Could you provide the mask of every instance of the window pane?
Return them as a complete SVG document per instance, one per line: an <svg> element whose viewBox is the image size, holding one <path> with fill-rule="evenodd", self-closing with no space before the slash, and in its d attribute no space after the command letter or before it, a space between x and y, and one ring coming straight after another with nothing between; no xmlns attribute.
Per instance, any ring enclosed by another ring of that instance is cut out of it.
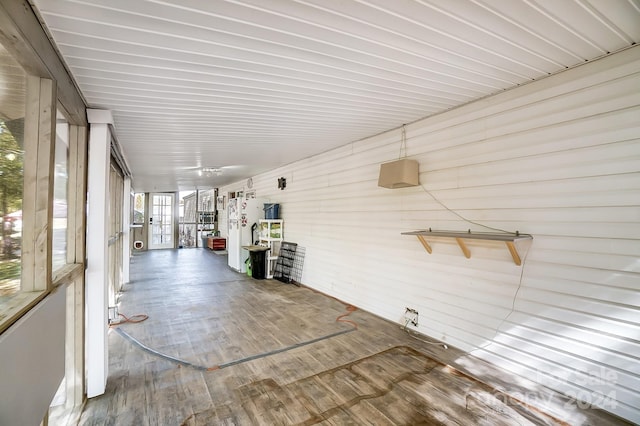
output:
<svg viewBox="0 0 640 426"><path fill-rule="evenodd" d="M143 224L145 221L145 193L136 193L134 196L134 205L133 224Z"/></svg>
<svg viewBox="0 0 640 426"><path fill-rule="evenodd" d="M0 207L2 220L0 236L0 320L4 318L3 312L7 302L19 292L21 287L22 210L23 187L24 133L25 99L26 75L19 64L9 54L0 44L0 79L3 83L0 93Z"/></svg>
<svg viewBox="0 0 640 426"><path fill-rule="evenodd" d="M179 246L185 248L196 247L196 224L180 224L179 229L180 235Z"/></svg>
<svg viewBox="0 0 640 426"><path fill-rule="evenodd" d="M55 158L54 193L53 218L52 263L53 272L66 264L67 246L67 237L68 177L69 135L69 124L62 114L58 113L56 127Z"/></svg>

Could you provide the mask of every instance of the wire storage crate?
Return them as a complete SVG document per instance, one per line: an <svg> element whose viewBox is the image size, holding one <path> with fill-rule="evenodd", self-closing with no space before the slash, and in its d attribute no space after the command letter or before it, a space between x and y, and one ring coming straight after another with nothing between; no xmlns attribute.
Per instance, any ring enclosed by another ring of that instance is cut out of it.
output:
<svg viewBox="0 0 640 426"><path fill-rule="evenodd" d="M294 278L296 259L297 243L294 243L283 241L280 247L280 251L275 266L273 278L285 283L295 283Z"/></svg>

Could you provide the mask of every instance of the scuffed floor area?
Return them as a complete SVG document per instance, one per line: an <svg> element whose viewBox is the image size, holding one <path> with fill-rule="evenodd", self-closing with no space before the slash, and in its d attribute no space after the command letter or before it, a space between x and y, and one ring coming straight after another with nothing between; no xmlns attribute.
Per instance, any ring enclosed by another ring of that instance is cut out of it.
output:
<svg viewBox="0 0 640 426"><path fill-rule="evenodd" d="M125 323L112 328L109 337L109 374L106 393L88 401L79 423L84 426L101 425L316 425L372 424L377 425L487 425L626 424L599 410L569 406L563 397L522 378L512 376L454 348L446 349L420 341L405 333L400 326L302 286L296 286L271 280L256 280L228 269L225 257L203 249L149 251L133 256L130 281L121 294L119 312L129 317L143 313L149 319L136 323ZM540 395L539 400L520 400L516 395Z"/></svg>

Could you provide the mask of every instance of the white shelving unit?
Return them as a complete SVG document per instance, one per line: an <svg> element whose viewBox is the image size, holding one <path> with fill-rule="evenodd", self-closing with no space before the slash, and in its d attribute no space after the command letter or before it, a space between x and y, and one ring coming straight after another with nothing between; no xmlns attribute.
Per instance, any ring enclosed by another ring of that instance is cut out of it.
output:
<svg viewBox="0 0 640 426"><path fill-rule="evenodd" d="M266 269L265 274L268 279L273 278L273 273L283 239L284 232L283 225L283 220L279 219L259 219L259 243L261 246L270 247L266 254Z"/></svg>

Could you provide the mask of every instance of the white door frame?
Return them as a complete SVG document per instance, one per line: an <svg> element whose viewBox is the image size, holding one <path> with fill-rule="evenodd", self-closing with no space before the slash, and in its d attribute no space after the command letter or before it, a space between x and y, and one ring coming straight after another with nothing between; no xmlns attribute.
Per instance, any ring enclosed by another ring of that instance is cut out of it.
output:
<svg viewBox="0 0 640 426"><path fill-rule="evenodd" d="M175 204L175 193L150 193L149 208L149 224L148 249L154 249L175 248L175 234L174 230L175 224L174 210ZM169 206L165 203L154 205L155 198L156 196L169 197L170 202ZM160 236L160 240L154 238L160 225L164 231ZM170 221L167 233L167 220Z"/></svg>

